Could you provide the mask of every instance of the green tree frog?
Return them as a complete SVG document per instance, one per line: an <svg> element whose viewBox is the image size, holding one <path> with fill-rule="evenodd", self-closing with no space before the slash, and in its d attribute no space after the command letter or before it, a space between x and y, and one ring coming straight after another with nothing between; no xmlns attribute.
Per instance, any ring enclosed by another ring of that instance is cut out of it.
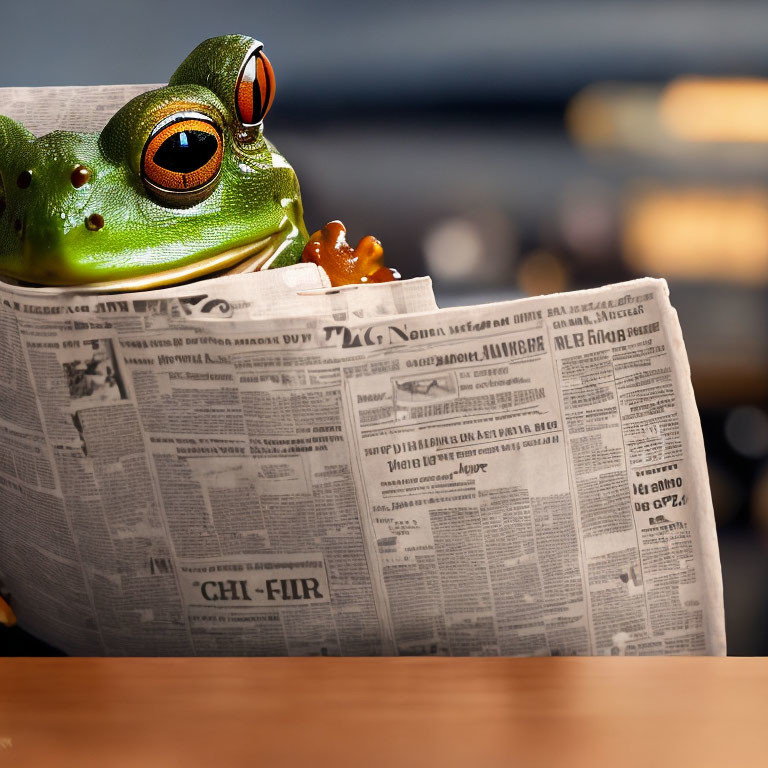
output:
<svg viewBox="0 0 768 768"><path fill-rule="evenodd" d="M18 122L0 115L0 276L24 283L78 287L92 291L143 290L233 271L243 272L298 263L308 239L297 177L288 162L262 134L262 125L275 93L275 75L259 41L246 36L232 35L205 40L186 58L165 87L139 95L119 110L98 135L58 131L36 138ZM347 269L357 258L343 240L343 226L339 242L346 250L347 281L360 279ZM314 234L315 249L308 259L320 263L319 244L330 235ZM379 279L392 279L391 273L375 264L366 271L378 271Z"/></svg>

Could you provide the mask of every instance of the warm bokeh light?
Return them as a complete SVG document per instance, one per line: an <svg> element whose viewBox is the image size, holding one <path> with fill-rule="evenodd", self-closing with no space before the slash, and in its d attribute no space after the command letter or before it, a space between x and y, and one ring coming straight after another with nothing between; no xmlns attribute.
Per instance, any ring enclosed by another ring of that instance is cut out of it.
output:
<svg viewBox="0 0 768 768"><path fill-rule="evenodd" d="M760 189L729 190L725 189L688 188L671 190L656 190L632 197L626 207L623 236L625 260L636 273L693 279L715 279L752 284L768 282L768 192Z"/></svg>
<svg viewBox="0 0 768 768"><path fill-rule="evenodd" d="M565 117L568 130L577 143L590 147L610 147L641 151L648 151L664 143L666 138L660 131L657 113L659 86L622 83L597 83L587 87L575 95L567 107Z"/></svg>
<svg viewBox="0 0 768 768"><path fill-rule="evenodd" d="M527 254L521 262L517 274L517 281L520 288L525 294L533 296L561 292L568 289L568 269L561 258L548 250L538 249L531 253Z"/></svg>
<svg viewBox="0 0 768 768"><path fill-rule="evenodd" d="M466 219L452 218L437 223L426 233L423 244L425 261L430 275L437 279L455 281L468 280L470 276L482 269L485 251L482 234L474 223Z"/></svg>
<svg viewBox="0 0 768 768"><path fill-rule="evenodd" d="M566 109L566 124L570 134L578 144L588 147L604 147L649 153L679 151L687 144L717 143L724 144L758 144L768 142L768 78L711 78L684 76L673 80L666 85L608 82L591 84L575 95Z"/></svg>
<svg viewBox="0 0 768 768"><path fill-rule="evenodd" d="M659 118L663 127L672 137L691 142L768 143L768 80L757 78L711 78L683 77L673 81L663 90L659 103Z"/></svg>

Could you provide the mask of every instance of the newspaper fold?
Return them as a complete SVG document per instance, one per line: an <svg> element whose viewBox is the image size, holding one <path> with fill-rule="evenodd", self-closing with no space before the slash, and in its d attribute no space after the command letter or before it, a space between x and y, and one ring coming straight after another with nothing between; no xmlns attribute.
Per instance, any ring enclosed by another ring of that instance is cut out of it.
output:
<svg viewBox="0 0 768 768"><path fill-rule="evenodd" d="M437 310L428 279L333 290L312 264L121 296L80 295L0 284L0 579L23 628L69 653L94 655L725 654L720 566L701 432L680 329L663 281L647 279L587 291L474 307Z"/></svg>

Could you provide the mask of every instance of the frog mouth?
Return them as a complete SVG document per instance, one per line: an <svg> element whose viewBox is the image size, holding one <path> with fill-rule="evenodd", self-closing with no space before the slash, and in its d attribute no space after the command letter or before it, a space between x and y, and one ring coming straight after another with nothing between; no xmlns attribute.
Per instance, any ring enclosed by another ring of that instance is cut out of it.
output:
<svg viewBox="0 0 768 768"><path fill-rule="evenodd" d="M35 287L36 291L50 293L73 292L85 294L102 293L115 293L141 291L182 284L206 277L253 272L269 268L282 251L292 243L295 235L299 234L298 229L291 224L261 238L248 243L226 249L204 259L182 266L149 274L106 281L56 287Z"/></svg>
<svg viewBox="0 0 768 768"><path fill-rule="evenodd" d="M183 266L145 275L68 287L84 293L119 292L127 292L147 290L189 282L207 276L251 272L267 269L283 249L292 239L290 230L281 229L276 232L254 241L227 249L207 258Z"/></svg>

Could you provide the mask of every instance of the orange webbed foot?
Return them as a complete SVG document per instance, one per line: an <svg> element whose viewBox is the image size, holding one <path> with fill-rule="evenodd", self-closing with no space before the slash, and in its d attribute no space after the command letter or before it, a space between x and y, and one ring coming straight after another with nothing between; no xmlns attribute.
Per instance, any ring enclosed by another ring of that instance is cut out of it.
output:
<svg viewBox="0 0 768 768"><path fill-rule="evenodd" d="M328 223L321 229L312 234L309 241L303 250L302 261L316 264L325 270L333 286L338 286L359 283L378 283L392 281L401 278L398 272L383 265L383 247L377 239L370 235L362 238L354 249L346 242L346 229L342 222L337 220Z"/></svg>

